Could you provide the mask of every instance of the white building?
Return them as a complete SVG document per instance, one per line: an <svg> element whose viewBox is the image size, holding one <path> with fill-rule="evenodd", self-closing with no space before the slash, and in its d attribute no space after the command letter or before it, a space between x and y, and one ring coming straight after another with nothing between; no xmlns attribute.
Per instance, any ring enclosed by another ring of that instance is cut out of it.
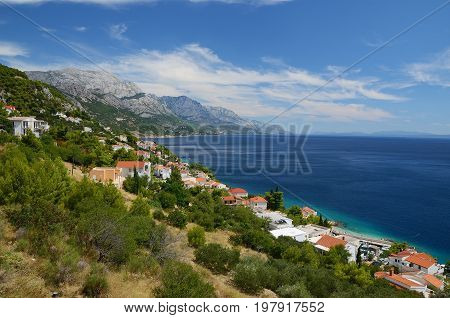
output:
<svg viewBox="0 0 450 318"><path fill-rule="evenodd" d="M425 253L419 253L412 249L408 249L398 253L392 254L388 257L389 264L393 266L398 268L400 272L408 272L421 271L428 274L432 275L442 273L442 269L433 257Z"/></svg>
<svg viewBox="0 0 450 318"><path fill-rule="evenodd" d="M157 165L154 169L154 174L155 176L164 180L170 178L171 174L171 169L166 167L162 165Z"/></svg>
<svg viewBox="0 0 450 318"><path fill-rule="evenodd" d="M33 116L30 117L12 117L7 119L12 120L14 126L13 130L15 136L22 136L26 134L27 130L29 130L33 133L39 138L41 134L49 129L49 126L47 122L40 120L38 120Z"/></svg>
<svg viewBox="0 0 450 318"><path fill-rule="evenodd" d="M267 201L265 198L258 196L257 197L253 197L249 199L249 203L250 207L254 210L263 210L261 211L267 210Z"/></svg>
<svg viewBox="0 0 450 318"><path fill-rule="evenodd" d="M118 151L120 149L128 150L132 150L133 148L130 146L126 144L117 144L112 146L113 151Z"/></svg>
<svg viewBox="0 0 450 318"><path fill-rule="evenodd" d="M321 226L312 224L308 224L306 225L302 225L295 227L305 232L306 234L306 238L309 239L315 237L321 236L327 234L329 235L331 233L331 229L326 227Z"/></svg>
<svg viewBox="0 0 450 318"><path fill-rule="evenodd" d="M269 227L271 230L275 229L288 228L293 227L292 219L291 219L287 217L283 214L279 212L265 211L267 212L256 212L256 216L260 217L261 218L266 219L270 222Z"/></svg>
<svg viewBox="0 0 450 318"><path fill-rule="evenodd" d="M276 238L283 236L286 237L290 237L294 239L299 242L304 242L306 239L306 233L296 228L290 227L288 228L283 228L270 231L271 234Z"/></svg>
<svg viewBox="0 0 450 318"><path fill-rule="evenodd" d="M307 240L313 243L315 248L320 252L325 254L325 253L329 252L331 248L338 246L343 246L348 253L350 254L348 258L349 261L356 261L357 253L359 246L354 242L348 242L343 239L325 234L325 235L314 237Z"/></svg>
<svg viewBox="0 0 450 318"><path fill-rule="evenodd" d="M117 169L121 169L121 175L125 178L134 176L134 170L136 169L137 172L139 176L147 176L151 179L151 165L149 162L137 161L119 161L116 166Z"/></svg>

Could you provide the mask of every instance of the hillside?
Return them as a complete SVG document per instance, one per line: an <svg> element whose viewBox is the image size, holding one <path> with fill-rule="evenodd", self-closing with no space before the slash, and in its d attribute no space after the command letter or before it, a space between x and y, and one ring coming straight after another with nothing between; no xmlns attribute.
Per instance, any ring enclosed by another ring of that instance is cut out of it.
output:
<svg viewBox="0 0 450 318"><path fill-rule="evenodd" d="M159 97L153 94L146 94L134 83L122 80L110 73L99 71L81 70L72 68L67 69L43 72L32 71L27 73L32 79L47 83L57 88L72 100L80 107L84 108L100 122L106 126L130 129L146 133L159 134L187 134L202 126L203 133L214 133L225 131L235 130L242 126L249 126L249 122L241 118L233 112L219 107L210 108L202 105L198 102L187 97Z"/></svg>

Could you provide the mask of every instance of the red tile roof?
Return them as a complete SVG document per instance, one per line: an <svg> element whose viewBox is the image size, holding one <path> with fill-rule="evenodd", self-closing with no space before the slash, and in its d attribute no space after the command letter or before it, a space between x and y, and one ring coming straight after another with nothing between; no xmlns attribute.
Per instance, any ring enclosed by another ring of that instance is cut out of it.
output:
<svg viewBox="0 0 450 318"><path fill-rule="evenodd" d="M267 200L265 198L258 196L256 197L250 198L249 200L254 203L267 203Z"/></svg>
<svg viewBox="0 0 450 318"><path fill-rule="evenodd" d="M418 265L422 267L428 268L435 264L436 262L436 260L431 256L425 253L415 253L406 258L405 260L411 263Z"/></svg>
<svg viewBox="0 0 450 318"><path fill-rule="evenodd" d="M397 253L396 253L389 255L393 257L397 257L401 258L409 256L415 253L415 251L414 250L406 249L408 250L404 250Z"/></svg>
<svg viewBox="0 0 450 318"><path fill-rule="evenodd" d="M424 286L416 282L406 278L400 275L394 274L393 275L389 275L385 276L386 279L392 281L402 284L403 284L409 287L417 287Z"/></svg>
<svg viewBox="0 0 450 318"><path fill-rule="evenodd" d="M234 188L232 189L231 189L228 191L232 194L245 194L249 193L245 190L241 188Z"/></svg>
<svg viewBox="0 0 450 318"><path fill-rule="evenodd" d="M423 277L428 283L439 289L442 288L443 284L443 282L434 276L429 274L425 274Z"/></svg>
<svg viewBox="0 0 450 318"><path fill-rule="evenodd" d="M141 168L141 169L145 167L145 162L139 161L119 161L116 166L118 168L126 168L131 169L135 167L137 168Z"/></svg>
<svg viewBox="0 0 450 318"><path fill-rule="evenodd" d="M226 196L221 198L223 199L221 200L226 201L234 201L237 199L233 196Z"/></svg>
<svg viewBox="0 0 450 318"><path fill-rule="evenodd" d="M322 236L316 243L316 245L319 245L327 248L331 248L340 245L345 246L347 242L344 240L340 239L327 235L322 235Z"/></svg>
<svg viewBox="0 0 450 318"><path fill-rule="evenodd" d="M16 110L16 107L11 105L5 105L4 108L7 109L12 110Z"/></svg>

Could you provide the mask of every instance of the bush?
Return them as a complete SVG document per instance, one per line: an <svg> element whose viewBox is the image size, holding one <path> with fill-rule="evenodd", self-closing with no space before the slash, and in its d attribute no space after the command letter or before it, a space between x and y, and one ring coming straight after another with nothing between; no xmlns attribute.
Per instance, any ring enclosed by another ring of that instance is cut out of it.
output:
<svg viewBox="0 0 450 318"><path fill-rule="evenodd" d="M174 207L177 202L177 197L173 194L168 192L162 191L161 191L158 196L158 200L159 200L163 209L172 208Z"/></svg>
<svg viewBox="0 0 450 318"><path fill-rule="evenodd" d="M92 298L96 298L100 297L105 294L108 290L108 283L105 276L103 269L95 265L92 269L83 286L82 293L85 297Z"/></svg>
<svg viewBox="0 0 450 318"><path fill-rule="evenodd" d="M206 240L205 236L205 232L203 228L199 226L194 226L193 228L189 230L187 235L188 239L189 245L195 248L197 248L205 244Z"/></svg>
<svg viewBox="0 0 450 318"><path fill-rule="evenodd" d="M167 220L169 223L170 224L181 229L185 228L187 224L188 220L188 219L185 213L180 210L177 209L170 212L167 218Z"/></svg>
<svg viewBox="0 0 450 318"><path fill-rule="evenodd" d="M307 298L311 297L311 295L307 289L304 283L300 282L297 283L293 285L287 285L280 287L277 291L278 296L282 297L283 298Z"/></svg>
<svg viewBox="0 0 450 318"><path fill-rule="evenodd" d="M131 215L136 216L150 216L150 207L149 205L144 198L140 195L133 201L132 207L131 205L130 211Z"/></svg>
<svg viewBox="0 0 450 318"><path fill-rule="evenodd" d="M155 290L156 296L162 298L210 298L215 297L214 289L212 285L204 281L197 272L194 271L190 265L173 261L169 261L163 269L162 278L162 286Z"/></svg>
<svg viewBox="0 0 450 318"><path fill-rule="evenodd" d="M238 250L225 248L218 244L208 244L200 247L194 252L195 257L195 261L200 264L211 270L214 274L225 274L234 268L239 261L240 253Z"/></svg>
<svg viewBox="0 0 450 318"><path fill-rule="evenodd" d="M164 220L166 217L164 213L161 209L156 209L153 213L153 218L160 221Z"/></svg>
<svg viewBox="0 0 450 318"><path fill-rule="evenodd" d="M127 264L128 271L132 273L141 274L148 272L151 274L155 274L159 266L158 262L152 257L149 255L137 254L131 256Z"/></svg>
<svg viewBox="0 0 450 318"><path fill-rule="evenodd" d="M263 290L264 286L265 266L266 266L264 261L256 257L247 257L240 262L235 268L233 274L233 281L236 286L241 290L249 294L256 294Z"/></svg>

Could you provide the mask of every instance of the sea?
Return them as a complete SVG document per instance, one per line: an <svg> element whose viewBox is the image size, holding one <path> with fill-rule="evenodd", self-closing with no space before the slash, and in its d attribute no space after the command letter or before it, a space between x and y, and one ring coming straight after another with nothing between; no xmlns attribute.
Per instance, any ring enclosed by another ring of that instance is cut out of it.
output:
<svg viewBox="0 0 450 318"><path fill-rule="evenodd" d="M343 229L373 237L407 242L418 249L430 253L442 263L450 260L450 139L438 138L327 136L269 135L220 135L216 136L196 136L161 138L156 140L167 147L187 162L199 162L210 168L219 180L230 186L244 188L253 194L261 194L276 188L284 192L285 203L287 207L294 205L309 206L327 218L338 221Z"/></svg>

